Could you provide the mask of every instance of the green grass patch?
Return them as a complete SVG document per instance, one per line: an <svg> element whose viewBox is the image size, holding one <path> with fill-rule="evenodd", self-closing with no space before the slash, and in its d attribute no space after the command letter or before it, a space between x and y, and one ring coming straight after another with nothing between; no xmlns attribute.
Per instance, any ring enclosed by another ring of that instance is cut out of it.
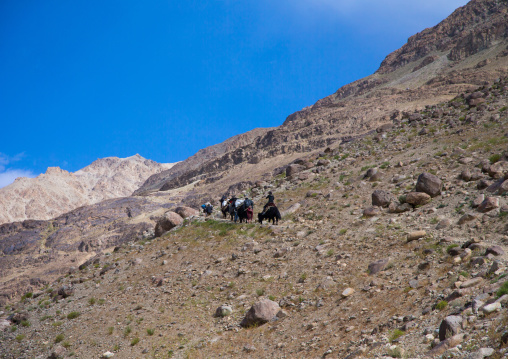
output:
<svg viewBox="0 0 508 359"><path fill-rule="evenodd" d="M20 334L16 336L15 339L16 341L21 342L25 337L25 335L24 334Z"/></svg>
<svg viewBox="0 0 508 359"><path fill-rule="evenodd" d="M506 294L508 294L508 281L505 281L496 293L496 294L498 298Z"/></svg>
<svg viewBox="0 0 508 359"><path fill-rule="evenodd" d="M435 308L440 311L445 309L448 305L448 302L444 300L441 301L437 303Z"/></svg>
<svg viewBox="0 0 508 359"><path fill-rule="evenodd" d="M55 338L54 342L57 343L59 343L63 341L65 337L64 336L63 334L58 334Z"/></svg>
<svg viewBox="0 0 508 359"><path fill-rule="evenodd" d="M131 341L130 345L133 346L134 346L139 343L140 340L137 336L135 339L134 337Z"/></svg>
<svg viewBox="0 0 508 359"><path fill-rule="evenodd" d="M501 154L493 154L495 155L491 155L489 158L490 163L493 163L491 164L498 162L501 158L502 157Z"/></svg>
<svg viewBox="0 0 508 359"><path fill-rule="evenodd" d="M76 318L80 316L81 313L76 311L74 311L70 312L67 316L67 319L71 320Z"/></svg>
<svg viewBox="0 0 508 359"><path fill-rule="evenodd" d="M395 329L391 334L389 338L389 341L392 342L399 338L400 337L405 334L404 331L397 329Z"/></svg>

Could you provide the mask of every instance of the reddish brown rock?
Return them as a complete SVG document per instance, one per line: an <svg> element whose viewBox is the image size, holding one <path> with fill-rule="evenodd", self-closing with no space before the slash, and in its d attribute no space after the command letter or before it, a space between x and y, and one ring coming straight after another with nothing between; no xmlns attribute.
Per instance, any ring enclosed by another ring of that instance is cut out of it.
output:
<svg viewBox="0 0 508 359"><path fill-rule="evenodd" d="M199 211L193 208L184 206L180 206L175 209L174 212L181 216L183 219L193 216L197 216L199 215Z"/></svg>
<svg viewBox="0 0 508 359"><path fill-rule="evenodd" d="M418 206L428 204L431 200L431 196L426 193L422 192L411 192L406 195L406 202L414 206Z"/></svg>
<svg viewBox="0 0 508 359"><path fill-rule="evenodd" d="M155 229L155 236L158 237L175 227L182 224L183 222L183 218L175 212L169 211L165 213L165 214L162 218L158 220Z"/></svg>
<svg viewBox="0 0 508 359"><path fill-rule="evenodd" d="M488 197L478 206L477 210L482 213L484 213L488 212L497 208L499 208L499 198L495 197Z"/></svg>

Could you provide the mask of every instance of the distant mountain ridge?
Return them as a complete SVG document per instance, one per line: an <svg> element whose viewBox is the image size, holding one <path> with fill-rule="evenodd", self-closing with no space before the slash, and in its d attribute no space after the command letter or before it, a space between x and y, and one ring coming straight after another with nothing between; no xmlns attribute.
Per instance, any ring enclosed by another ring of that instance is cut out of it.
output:
<svg viewBox="0 0 508 359"><path fill-rule="evenodd" d="M136 154L128 158L109 157L97 160L88 166L73 173L56 167L49 167L45 173L33 178L19 178L13 183L0 189L0 223L5 223L30 219L47 220L84 205L89 205L108 199L128 196L144 182L150 176L170 168L175 164L161 164Z"/></svg>

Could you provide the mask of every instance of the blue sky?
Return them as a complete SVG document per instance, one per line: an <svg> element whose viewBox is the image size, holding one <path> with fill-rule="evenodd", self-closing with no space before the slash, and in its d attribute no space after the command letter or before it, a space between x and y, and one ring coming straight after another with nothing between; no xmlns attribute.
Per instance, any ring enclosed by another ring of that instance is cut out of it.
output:
<svg viewBox="0 0 508 359"><path fill-rule="evenodd" d="M174 162L182 160L203 148L254 128L279 126L288 115L334 92L341 86L373 73L387 54L402 46L410 36L441 21L456 8L467 4L466 0L426 1L388 0L259 0L147 1L113 0L101 1L1 0L0 5L0 116L2 127L0 146L0 188L20 175L33 176L43 172L52 165L74 172L99 158L110 156L127 157L136 153L159 162Z"/></svg>

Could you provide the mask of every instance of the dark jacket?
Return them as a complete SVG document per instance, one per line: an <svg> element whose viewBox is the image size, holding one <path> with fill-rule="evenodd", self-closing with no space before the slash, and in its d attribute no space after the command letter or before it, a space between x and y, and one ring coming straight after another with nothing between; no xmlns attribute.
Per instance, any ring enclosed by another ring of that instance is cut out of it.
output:
<svg viewBox="0 0 508 359"><path fill-rule="evenodd" d="M266 198L268 199L268 203L274 203L274 196L272 195L268 195Z"/></svg>

